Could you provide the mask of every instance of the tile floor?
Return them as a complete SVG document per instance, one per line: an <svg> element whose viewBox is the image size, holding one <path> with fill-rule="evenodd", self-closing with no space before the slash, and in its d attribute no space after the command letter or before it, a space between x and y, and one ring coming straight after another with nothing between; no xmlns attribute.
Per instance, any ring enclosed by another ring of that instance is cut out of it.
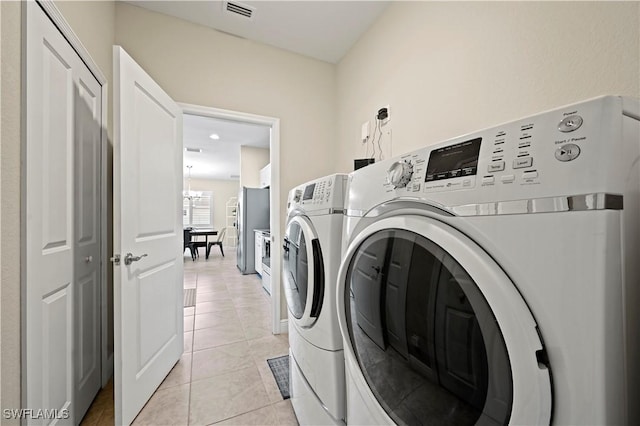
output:
<svg viewBox="0 0 640 426"><path fill-rule="evenodd" d="M185 352L180 360L134 421L134 425L298 425L289 400L283 400L266 360L288 353L288 335L272 335L271 328L269 295L262 289L258 275L241 275L237 269L235 250L225 248L225 258L214 248L209 259L205 261L204 252L194 263L189 256L185 256L184 281L185 288L196 288L196 307L185 308L184 324ZM112 389L108 386L96 399L93 406L83 420L82 425L113 424L113 406L108 404Z"/></svg>

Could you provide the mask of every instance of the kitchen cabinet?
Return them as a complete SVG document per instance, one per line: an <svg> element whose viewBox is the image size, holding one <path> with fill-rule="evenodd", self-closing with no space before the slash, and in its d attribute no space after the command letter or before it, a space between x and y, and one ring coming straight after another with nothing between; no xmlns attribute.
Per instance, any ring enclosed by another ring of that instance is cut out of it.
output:
<svg viewBox="0 0 640 426"><path fill-rule="evenodd" d="M271 183L271 164L268 164L268 165L261 169L260 172L260 188L266 188L270 187Z"/></svg>

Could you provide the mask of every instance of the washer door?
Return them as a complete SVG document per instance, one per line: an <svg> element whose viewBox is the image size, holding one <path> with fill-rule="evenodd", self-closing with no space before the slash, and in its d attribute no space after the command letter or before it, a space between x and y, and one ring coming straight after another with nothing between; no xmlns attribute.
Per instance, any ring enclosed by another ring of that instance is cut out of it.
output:
<svg viewBox="0 0 640 426"><path fill-rule="evenodd" d="M347 251L338 277L338 314L347 352L357 360L361 374L354 374L362 393L376 400L392 421L399 424L550 424L552 399L550 374L535 321L517 289L494 260L470 239L450 226L428 217L407 215L385 218L371 224L356 236Z"/></svg>
<svg viewBox="0 0 640 426"><path fill-rule="evenodd" d="M324 265L322 253L318 237L309 219L304 216L294 216L288 223L284 239L283 254L283 273L284 287L288 308L296 323L303 327L311 327L315 322L321 311L324 292Z"/></svg>

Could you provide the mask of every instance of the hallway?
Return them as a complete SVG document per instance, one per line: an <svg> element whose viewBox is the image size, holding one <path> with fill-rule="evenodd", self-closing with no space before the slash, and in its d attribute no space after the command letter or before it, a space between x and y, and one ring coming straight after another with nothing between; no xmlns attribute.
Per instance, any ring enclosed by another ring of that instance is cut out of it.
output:
<svg viewBox="0 0 640 426"><path fill-rule="evenodd" d="M196 288L196 305L185 309L184 326L185 353L134 421L133 425L298 425L289 400L283 400L266 360L288 354L288 334L276 336L271 334L270 300L257 275L241 275L236 266L235 249L225 247L225 258L214 248L209 259L205 261L204 252L195 262L186 254L184 258L184 289ZM113 409L103 395L99 395L83 420L82 425L113 425Z"/></svg>

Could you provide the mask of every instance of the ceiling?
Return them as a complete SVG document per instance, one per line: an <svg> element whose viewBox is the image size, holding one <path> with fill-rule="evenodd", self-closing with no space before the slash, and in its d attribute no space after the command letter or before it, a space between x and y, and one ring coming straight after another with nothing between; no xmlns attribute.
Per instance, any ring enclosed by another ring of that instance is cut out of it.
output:
<svg viewBox="0 0 640 426"><path fill-rule="evenodd" d="M183 141L185 149L183 160L185 178L189 175L187 166L191 166L191 178L198 179L237 180L240 173L240 146L249 146L270 149L270 127L266 126L227 120L185 114L183 122ZM214 133L219 136L219 140L214 140L209 137ZM187 149L200 149L202 152L188 152Z"/></svg>
<svg viewBox="0 0 640 426"><path fill-rule="evenodd" d="M292 1L221 1L217 0L197 1L144 1L125 1L127 3L219 30L234 35L328 62L337 63L377 18L391 1L334 1L330 0L314 1L310 0ZM227 2L251 10L251 18L227 11Z"/></svg>
<svg viewBox="0 0 640 426"><path fill-rule="evenodd" d="M143 8L172 16L237 36L331 63L337 63L391 2L360 0L355 1L311 0L287 1L224 1L214 0L184 1L144 1L126 1L124 2ZM185 114L183 123L184 135L184 174L188 176L188 166L192 166L191 177L195 179L237 179L240 172L240 146L244 145L264 148L269 148L270 127ZM250 18L227 11L228 2L248 9L252 13ZM215 141L208 137L214 132L221 138ZM198 153L186 152L186 148L201 149Z"/></svg>

